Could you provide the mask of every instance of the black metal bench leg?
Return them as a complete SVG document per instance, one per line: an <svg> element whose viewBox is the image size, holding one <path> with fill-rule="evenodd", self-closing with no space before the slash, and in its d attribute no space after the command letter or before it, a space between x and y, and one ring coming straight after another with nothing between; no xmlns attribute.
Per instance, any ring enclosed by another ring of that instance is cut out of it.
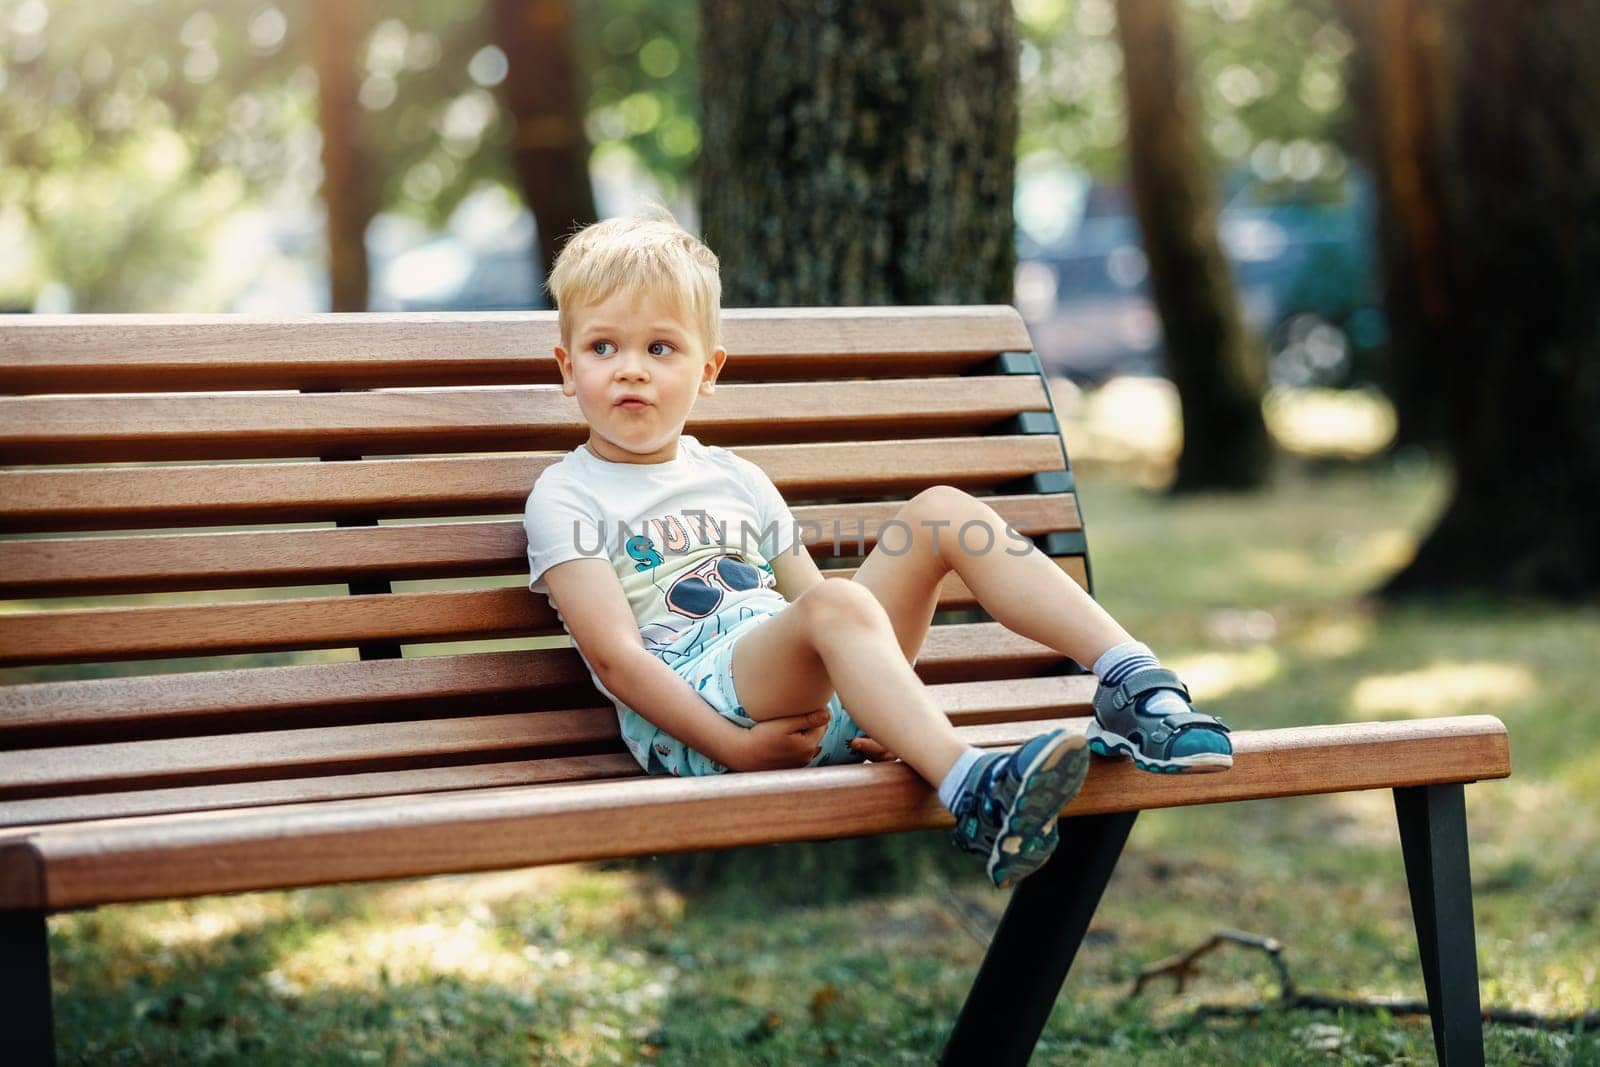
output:
<svg viewBox="0 0 1600 1067"><path fill-rule="evenodd" d="M4 1058L7 1063L23 1065L48 1065L54 1063L53 1027L45 913L30 911L0 911L0 1013L9 1021L4 1030Z"/></svg>
<svg viewBox="0 0 1600 1067"><path fill-rule="evenodd" d="M1441 1067L1481 1067L1485 1058L1480 1004L1463 785L1454 784L1398 788L1394 790L1400 835L1437 1055Z"/></svg>
<svg viewBox="0 0 1600 1067"><path fill-rule="evenodd" d="M1050 861L1016 886L940 1061L947 1065L981 1064L985 1067L1026 1064L1041 1033L1119 857L1138 812L1065 818L1060 823L1061 841Z"/></svg>

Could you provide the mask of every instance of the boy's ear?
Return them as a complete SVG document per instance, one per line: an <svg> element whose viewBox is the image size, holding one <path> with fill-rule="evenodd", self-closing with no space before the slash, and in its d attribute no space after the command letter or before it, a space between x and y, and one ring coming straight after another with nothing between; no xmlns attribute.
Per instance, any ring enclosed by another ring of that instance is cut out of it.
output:
<svg viewBox="0 0 1600 1067"><path fill-rule="evenodd" d="M714 390L714 384L727 358L727 352L725 348L718 347L709 355L707 366L710 370L703 379L700 390L703 395L710 395Z"/></svg>
<svg viewBox="0 0 1600 1067"><path fill-rule="evenodd" d="M571 355L560 345L554 346L554 352L562 378L562 391L565 396L575 396L575 384L572 377L571 368Z"/></svg>

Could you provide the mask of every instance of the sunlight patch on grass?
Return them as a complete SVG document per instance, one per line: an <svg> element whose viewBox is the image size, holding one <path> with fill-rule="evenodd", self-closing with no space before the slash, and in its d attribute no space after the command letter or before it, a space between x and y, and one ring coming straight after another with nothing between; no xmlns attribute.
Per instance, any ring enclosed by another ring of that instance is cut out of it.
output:
<svg viewBox="0 0 1600 1067"><path fill-rule="evenodd" d="M1400 529L1386 529L1363 538L1355 554L1357 565L1364 571L1387 572L1396 571L1410 562L1416 552L1417 538L1413 533Z"/></svg>
<svg viewBox="0 0 1600 1067"><path fill-rule="evenodd" d="M142 928L149 938L169 949L202 945L282 919L288 914L287 898L282 895L253 894L232 899L209 902L186 902L176 903L149 917Z"/></svg>
<svg viewBox="0 0 1600 1067"><path fill-rule="evenodd" d="M1292 639L1294 651L1309 660L1324 661L1343 659L1356 654L1371 644L1376 627L1370 618L1346 615L1310 621Z"/></svg>
<svg viewBox="0 0 1600 1067"><path fill-rule="evenodd" d="M1234 652L1211 652L1173 659L1169 667L1182 677L1195 700L1214 700L1242 690L1258 688L1277 678L1283 670L1283 659L1272 646L1259 645L1245 650Z"/></svg>
<svg viewBox="0 0 1600 1067"><path fill-rule="evenodd" d="M1357 683L1350 696L1350 706L1358 715L1369 716L1392 714L1426 717L1497 708L1529 700L1536 696L1539 686L1533 672L1519 664L1490 661L1464 662L1446 660L1418 670L1395 674L1370 676Z"/></svg>
<svg viewBox="0 0 1600 1067"><path fill-rule="evenodd" d="M262 981L271 992L288 1000L333 989L355 990L381 999L391 987L436 984L443 976L536 996L546 993L575 1003L575 1009L590 1003L606 1016L649 1021L657 1020L678 976L677 968L633 947L600 945L574 938L569 947L528 941L509 935L488 907L477 903L460 912L425 912L406 921L392 916L377 921L333 924L320 929L303 947L284 956ZM592 1033L604 1025L596 1019L580 1029Z"/></svg>
<svg viewBox="0 0 1600 1067"><path fill-rule="evenodd" d="M1308 552L1281 548L1261 548L1252 553L1243 563L1255 578L1280 586L1290 587L1310 584L1322 568L1318 561Z"/></svg>
<svg viewBox="0 0 1600 1067"><path fill-rule="evenodd" d="M603 877L584 865L568 864L528 869L420 879L395 885L374 887L371 892L374 909L381 912L402 914L422 908L452 905L495 905L559 892L577 882Z"/></svg>
<svg viewBox="0 0 1600 1067"><path fill-rule="evenodd" d="M1362 458L1376 453L1389 446L1396 432L1396 417L1392 404L1376 390L1297 389L1275 388L1264 397L1263 412L1270 432L1280 446L1287 451L1304 455Z"/></svg>
<svg viewBox="0 0 1600 1067"><path fill-rule="evenodd" d="M1242 569L1251 577L1285 591L1313 589L1328 585L1330 577L1344 576L1339 584L1349 586L1353 592L1372 581L1405 565L1415 554L1416 538L1406 530L1389 528L1372 532L1358 538L1344 536L1303 543L1302 547L1255 547L1240 562Z"/></svg>
<svg viewBox="0 0 1600 1067"><path fill-rule="evenodd" d="M558 953L531 958L498 942L487 909L475 906L457 920L396 921L332 924L319 929L303 947L286 955L264 979L273 991L290 997L312 989L338 988L377 991L387 984L431 981L448 974L468 981L521 985L570 963L570 954Z"/></svg>

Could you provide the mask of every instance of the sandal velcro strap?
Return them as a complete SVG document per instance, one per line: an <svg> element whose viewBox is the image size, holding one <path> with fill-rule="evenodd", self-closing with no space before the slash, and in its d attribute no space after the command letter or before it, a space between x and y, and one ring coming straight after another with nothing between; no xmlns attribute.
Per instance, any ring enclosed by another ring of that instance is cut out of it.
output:
<svg viewBox="0 0 1600 1067"><path fill-rule="evenodd" d="M1191 711L1166 715L1150 732L1150 740L1156 744L1164 743L1168 738L1192 727L1214 728L1226 733L1231 731L1220 719L1210 715Z"/></svg>
<svg viewBox="0 0 1600 1067"><path fill-rule="evenodd" d="M1187 688L1173 671L1163 668L1146 668L1133 673L1110 691L1110 700L1115 710L1121 710L1131 704L1144 693L1159 689L1170 689L1179 692L1186 702L1192 702Z"/></svg>

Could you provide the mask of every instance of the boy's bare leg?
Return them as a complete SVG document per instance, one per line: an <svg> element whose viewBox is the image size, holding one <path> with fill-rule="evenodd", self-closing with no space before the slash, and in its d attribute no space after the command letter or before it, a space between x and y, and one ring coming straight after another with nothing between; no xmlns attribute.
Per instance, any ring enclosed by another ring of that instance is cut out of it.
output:
<svg viewBox="0 0 1600 1067"><path fill-rule="evenodd" d="M829 580L808 591L786 609L739 640L733 655L734 685L747 712L757 720L796 714L796 710L821 706L834 690L865 732L937 785L966 747L909 665L921 648L935 608L937 586L949 570L956 570L990 615L1007 627L1089 666L1106 650L1133 637L1046 555L1007 536L1003 519L989 505L954 487L938 486L920 493L896 514L906 527L895 527L871 552L852 582ZM840 586L868 592L874 610Z"/></svg>
<svg viewBox="0 0 1600 1067"><path fill-rule="evenodd" d="M986 611L1009 629L1057 650L1089 668L1104 651L1134 639L1087 592L1038 549L1006 534L1004 519L987 504L965 492L948 486L937 486L920 493L902 507L896 517L904 524L887 527L853 580L869 588L886 609L908 660L918 654L936 606L936 589L946 573L955 569Z"/></svg>
<svg viewBox="0 0 1600 1067"><path fill-rule="evenodd" d="M834 691L865 733L900 757L928 781L937 786L967 747L904 656L887 613L867 589L847 581L826 581L804 593L787 608L739 638L733 650L733 685L746 712L756 721L785 716L823 705Z"/></svg>

